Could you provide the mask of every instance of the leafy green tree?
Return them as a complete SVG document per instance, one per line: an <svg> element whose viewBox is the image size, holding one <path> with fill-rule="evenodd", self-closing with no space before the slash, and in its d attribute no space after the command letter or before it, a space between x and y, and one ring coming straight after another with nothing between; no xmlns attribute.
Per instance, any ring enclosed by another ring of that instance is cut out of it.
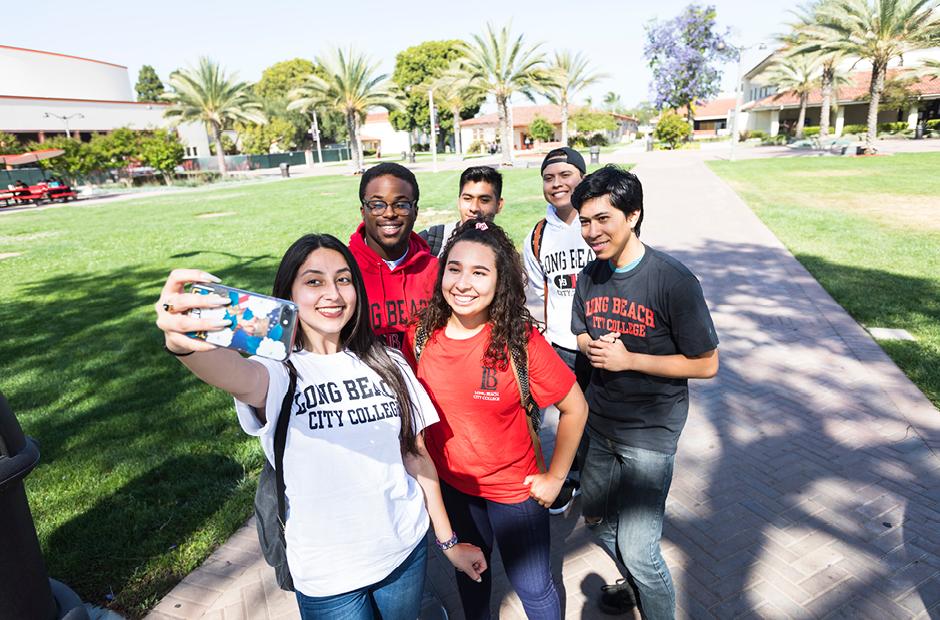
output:
<svg viewBox="0 0 940 620"><path fill-rule="evenodd" d="M142 163L159 171L162 175L166 184L170 184L170 176L182 162L185 150L177 134L165 129L156 129L151 134L142 136L139 143L140 157Z"/></svg>
<svg viewBox="0 0 940 620"><path fill-rule="evenodd" d="M47 139L42 143L34 142L29 144L25 150L60 149L64 151L63 155L53 158L39 161L38 165L43 168L65 176L74 177L105 168L106 164L98 152L87 144L64 136L56 136Z"/></svg>
<svg viewBox="0 0 940 620"><path fill-rule="evenodd" d="M571 121L577 132L584 135L588 135L604 131L615 131L617 128L617 122L611 113L602 111L591 110L590 108L585 107L576 111L571 117Z"/></svg>
<svg viewBox="0 0 940 620"><path fill-rule="evenodd" d="M137 101L154 102L160 101L165 91L165 87L153 67L149 65L143 65L139 72L138 80L135 87L137 94Z"/></svg>
<svg viewBox="0 0 940 620"><path fill-rule="evenodd" d="M607 74L594 71L590 68L588 60L580 53L573 54L567 50L555 53L554 58L547 68L550 80L549 84L543 89L543 93L550 102L561 107L562 142L567 144L569 133L568 126L569 104L574 96L585 88L609 77Z"/></svg>
<svg viewBox="0 0 940 620"><path fill-rule="evenodd" d="M109 134L96 134L87 145L95 154L105 167L114 168L121 168L127 166L139 158L140 150L140 134L126 127L116 129Z"/></svg>
<svg viewBox="0 0 940 620"><path fill-rule="evenodd" d="M858 57L869 61L872 66L869 88L868 131L866 135L866 152L873 153L877 131L877 117L889 62L911 51L935 46L940 38L940 11L935 0L825 0L815 10L812 23L801 28L801 36L806 39L794 47L794 53L836 52L849 57Z"/></svg>
<svg viewBox="0 0 940 620"><path fill-rule="evenodd" d="M536 116L529 125L527 130L529 135L534 139L541 142L551 142L554 138L554 126L546 119L540 116Z"/></svg>
<svg viewBox="0 0 940 620"><path fill-rule="evenodd" d="M675 150L676 146L688 139L691 134L691 128L688 122L674 111L668 111L663 113L655 128L654 133L656 139L667 144L671 148Z"/></svg>
<svg viewBox="0 0 940 620"><path fill-rule="evenodd" d="M24 152L24 149L15 135L0 131L0 155L17 154Z"/></svg>
<svg viewBox="0 0 940 620"><path fill-rule="evenodd" d="M262 73L261 79L253 86L255 93L261 98L270 99L287 98L291 90L303 85L307 76L317 72L317 68L312 61L301 58L278 62L265 69Z"/></svg>
<svg viewBox="0 0 940 620"><path fill-rule="evenodd" d="M196 68L176 71L170 77L169 83L173 90L163 96L172 104L164 115L175 123L184 122L201 122L205 124L213 140L221 174L227 173L221 141L221 131L238 121L264 124L267 120L248 83L236 81L226 74L220 65L206 58L201 58Z"/></svg>
<svg viewBox="0 0 940 620"><path fill-rule="evenodd" d="M816 88L819 77L820 69L818 56L807 54L801 54L781 57L763 72L763 79L777 87L778 91L774 98L779 98L788 93L792 93L799 97L800 106L795 136L798 140L803 137L807 104L810 93Z"/></svg>
<svg viewBox="0 0 940 620"><path fill-rule="evenodd" d="M399 109L390 112L389 121L398 130L413 132L418 129L430 128L428 90L435 81L441 79L461 55L459 40L427 41L399 52L396 56L396 62L392 77L401 98ZM452 112L449 104L460 91L452 88L453 80L444 80L448 83L435 84L435 106ZM477 97L457 97L460 101L459 117L464 119L473 117L478 111L481 100ZM455 119L458 126L459 119L438 114L438 122L442 135L454 129Z"/></svg>
<svg viewBox="0 0 940 620"><path fill-rule="evenodd" d="M497 32L491 24L487 24L486 33L473 35L471 41L460 46L464 56L459 60L460 67L473 93L484 97L492 95L496 101L502 163L511 165L512 138L509 123L509 102L512 95L518 91L534 102L534 94L552 82L546 71L544 56L539 50L540 45L526 46L523 34L513 38L509 26L503 26Z"/></svg>
<svg viewBox="0 0 940 620"><path fill-rule="evenodd" d="M250 124L237 124L236 129L241 140L242 152L256 155L269 153L272 145L276 143L282 150L289 150L295 147L294 138L294 127L289 121L283 118L273 118L270 122L264 125Z"/></svg>
<svg viewBox="0 0 940 620"><path fill-rule="evenodd" d="M357 170L362 168L361 140L360 131L361 122L370 108L382 106L393 111L398 105L390 90L391 86L386 74L377 74L378 65L371 63L365 55L352 50L336 49L330 56L317 58L317 63L324 71L325 77L312 74L307 77L303 85L293 90L290 95L292 102L287 109L306 111L314 107L322 107L342 113L346 120L347 131L349 136L353 161Z"/></svg>

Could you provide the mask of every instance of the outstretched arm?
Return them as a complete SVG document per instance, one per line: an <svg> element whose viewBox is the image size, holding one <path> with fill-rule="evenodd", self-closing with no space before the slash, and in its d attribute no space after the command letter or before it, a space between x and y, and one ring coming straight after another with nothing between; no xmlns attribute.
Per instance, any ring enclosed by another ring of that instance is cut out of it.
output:
<svg viewBox="0 0 940 620"><path fill-rule="evenodd" d="M178 359L205 383L224 390L237 399L254 407L260 420L264 423L264 408L268 385L268 373L261 364L242 357L239 353L188 337L187 332L219 329L229 326L227 322L217 323L209 319L199 319L188 316L184 312L197 307L207 308L223 306L229 303L228 299L212 295L201 295L183 292L186 284L194 282L218 282L217 278L206 272L192 269L177 269L171 272L155 305L157 316L156 324L164 332L165 346L173 353L179 355Z"/></svg>

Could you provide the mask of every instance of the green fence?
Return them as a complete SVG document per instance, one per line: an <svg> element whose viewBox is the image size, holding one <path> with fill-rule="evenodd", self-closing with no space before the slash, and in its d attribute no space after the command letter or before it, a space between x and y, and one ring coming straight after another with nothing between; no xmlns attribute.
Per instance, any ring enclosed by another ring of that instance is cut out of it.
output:
<svg viewBox="0 0 940 620"><path fill-rule="evenodd" d="M44 180L43 171L37 168L21 168L23 169L4 170L0 170L0 188L4 189L13 184L17 181L21 181L27 185L34 185Z"/></svg>
<svg viewBox="0 0 940 620"><path fill-rule="evenodd" d="M282 163L293 165L302 165L306 163L305 154L302 150L284 153L261 155L229 155L225 156L227 171L239 171L276 168ZM219 171L218 159L213 156L209 157L188 158L183 161L183 168L187 171ZM336 162L350 159L349 149L343 145L338 147L327 147L322 149L323 162ZM314 149L312 155L314 163L319 163L318 154Z"/></svg>

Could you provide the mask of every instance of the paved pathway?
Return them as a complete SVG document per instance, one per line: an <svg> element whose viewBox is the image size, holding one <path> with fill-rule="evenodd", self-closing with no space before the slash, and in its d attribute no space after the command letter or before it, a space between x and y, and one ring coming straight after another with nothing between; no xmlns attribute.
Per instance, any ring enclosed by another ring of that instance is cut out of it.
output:
<svg viewBox="0 0 940 620"><path fill-rule="evenodd" d="M636 171L645 184L647 210L642 239L677 256L700 276L721 338L721 370L716 380L693 383L690 419L681 440L663 543L677 586L680 618L940 618L940 415L861 328L841 309L724 183L708 170L697 153L650 153L641 155ZM296 618L295 602L274 587L270 572L258 555L253 527L249 524L155 607L152 618ZM589 538L578 517L578 503L567 516L553 518L554 570L563 587L567 617L596 618L595 603L599 586L618 576L612 562ZM433 556L428 579L454 618L461 618L449 571L440 556ZM501 579L495 603L501 618L523 618L519 604ZM433 606L427 605L423 618L435 617Z"/></svg>

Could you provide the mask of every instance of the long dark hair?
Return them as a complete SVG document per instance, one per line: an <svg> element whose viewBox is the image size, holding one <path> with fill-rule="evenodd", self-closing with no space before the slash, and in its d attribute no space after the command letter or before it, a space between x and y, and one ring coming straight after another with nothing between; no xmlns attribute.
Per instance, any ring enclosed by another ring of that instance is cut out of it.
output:
<svg viewBox="0 0 940 620"><path fill-rule="evenodd" d="M428 306L418 314L418 319L426 333L430 335L445 326L453 311L443 297L442 282L451 251L455 244L463 241L479 243L491 249L496 257L496 288L493 300L489 307L489 322L491 326L491 338L483 359L483 365L501 370L508 369L508 353L510 349L518 355L526 351L530 331L536 323L526 306L525 288L526 278L522 260L512 241L500 227L481 218L476 218L459 225L450 238L443 254L439 260L439 269L433 294Z"/></svg>
<svg viewBox="0 0 940 620"><path fill-rule="evenodd" d="M383 380L398 401L401 413L401 432L399 437L402 451L417 455L416 439L412 415L421 415L414 405L402 369L405 360L399 356L399 361L394 360L387 349L376 339L369 317L369 308L365 286L361 272L352 254L344 244L332 235L324 234L308 234L295 241L285 253L278 268L273 287L272 296L291 301L293 284L299 270L311 252L322 248L339 252L344 258L350 270L352 282L357 296L355 311L351 318L343 327L340 334L342 347L354 354ZM301 351L306 345L302 331L298 329L292 351Z"/></svg>

